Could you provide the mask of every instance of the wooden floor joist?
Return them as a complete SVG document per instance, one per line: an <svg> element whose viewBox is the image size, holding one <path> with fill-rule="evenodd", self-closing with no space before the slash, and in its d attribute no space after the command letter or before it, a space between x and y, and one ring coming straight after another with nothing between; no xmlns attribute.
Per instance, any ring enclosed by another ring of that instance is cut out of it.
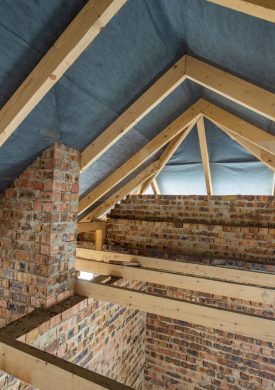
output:
<svg viewBox="0 0 275 390"><path fill-rule="evenodd" d="M275 342L275 319L266 319L256 316L242 314L232 311L212 307L188 302L172 298L162 297L146 293L120 287L102 285L77 279L75 286L76 293L80 295L124 306L132 309L154 314L174 319L188 322L212 328L235 333L271 342Z"/></svg>
<svg viewBox="0 0 275 390"><path fill-rule="evenodd" d="M87 369L85 369L75 364L70 363L49 353L42 351L16 340L4 336L0 336L0 369L36 387L40 390L58 389L59 390L74 390L78 389L85 390L101 390L105 389L114 390L131 390L131 388Z"/></svg>
<svg viewBox="0 0 275 390"><path fill-rule="evenodd" d="M125 4L126 0L90 0L83 8L72 22L38 64L0 111L0 147L5 142L46 94L55 84L80 55L91 43L110 20L121 8Z"/></svg>
<svg viewBox="0 0 275 390"><path fill-rule="evenodd" d="M206 265L195 263L168 260L150 257L141 256L108 251L99 251L82 248L77 248L77 258L92 260L102 262L106 262L113 260L138 263L141 267L150 269L161 270L174 273L178 273L200 277L214 279L231 282L254 285L255 286L275 288L275 275L270 273L243 270L216 266Z"/></svg>
<svg viewBox="0 0 275 390"><path fill-rule="evenodd" d="M208 1L227 8L253 16L257 18L260 18L270 22L275 23L275 4L274 0L206 0Z"/></svg>
<svg viewBox="0 0 275 390"><path fill-rule="evenodd" d="M229 297L244 300L255 302L261 302L267 304L275 305L275 289L258 287L241 284L218 281L211 279L202 278L169 272L150 269L132 267L123 265L109 264L101 262L82 259L78 258L76 262L76 269L79 271L89 272L104 275L116 276L128 280L139 280L137 281L152 283L194 291L198 291L216 295Z"/></svg>

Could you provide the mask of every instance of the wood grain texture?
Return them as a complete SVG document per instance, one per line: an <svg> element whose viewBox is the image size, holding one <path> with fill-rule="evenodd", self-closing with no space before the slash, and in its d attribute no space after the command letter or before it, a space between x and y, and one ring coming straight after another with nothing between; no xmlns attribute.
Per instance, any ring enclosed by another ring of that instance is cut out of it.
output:
<svg viewBox="0 0 275 390"><path fill-rule="evenodd" d="M66 71L77 59L80 55L97 36L110 20L119 10L125 4L126 0L90 0L83 8L46 54L0 111L0 147L8 139L27 116L61 77Z"/></svg>

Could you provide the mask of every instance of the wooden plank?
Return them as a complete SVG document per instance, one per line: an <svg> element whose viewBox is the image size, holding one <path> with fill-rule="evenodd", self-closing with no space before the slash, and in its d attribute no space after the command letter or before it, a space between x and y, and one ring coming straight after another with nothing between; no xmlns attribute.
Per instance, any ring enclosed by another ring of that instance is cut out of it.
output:
<svg viewBox="0 0 275 390"><path fill-rule="evenodd" d="M204 122L204 120L202 116L197 122L197 126L199 141L201 154L204 173L207 192L208 196L212 196L213 194L212 181L210 168L208 151Z"/></svg>
<svg viewBox="0 0 275 390"><path fill-rule="evenodd" d="M117 390L129 390L132 388L112 380L89 370L68 362L55 356L8 337L6 336L0 336L0 369L42 390L56 389L61 390L73 390L77 389L86 390L100 390L104 389Z"/></svg>
<svg viewBox="0 0 275 390"><path fill-rule="evenodd" d="M80 280L76 280L76 293L85 296L128 307L132 309L150 313L196 324L216 329L220 329L226 332L231 332L266 341L275 342L275 319L265 319L261 317L243 314L231 311L198 304L191 303L172 298L163 297L119 287L102 285Z"/></svg>
<svg viewBox="0 0 275 390"><path fill-rule="evenodd" d="M186 138L192 129L194 125L193 122L191 125L177 136L171 140L166 148L160 157L160 161L161 163L159 171L155 172L157 173L151 177L146 181L144 183L141 187L140 190L140 194L143 194L151 184L152 181L156 178L178 148Z"/></svg>
<svg viewBox="0 0 275 390"><path fill-rule="evenodd" d="M103 248L104 240L103 234L103 230L101 229L97 229L95 232L95 246L96 250L101 250L102 252Z"/></svg>
<svg viewBox="0 0 275 390"><path fill-rule="evenodd" d="M231 74L206 63L202 61L189 56L186 56L186 69L187 77L197 83L253 111L275 122L275 94L274 94Z"/></svg>
<svg viewBox="0 0 275 390"><path fill-rule="evenodd" d="M208 0L209 2L240 12L259 18L263 19L270 22L275 23L275 4L274 0Z"/></svg>
<svg viewBox="0 0 275 390"><path fill-rule="evenodd" d="M121 115L86 148L81 154L81 169L84 170L93 163L136 124L152 110L173 91L186 79L185 70L185 55L163 75L142 95Z"/></svg>
<svg viewBox="0 0 275 390"><path fill-rule="evenodd" d="M153 193L156 195L160 195L160 190L158 184L156 180L156 179L155 177L152 181L151 185L152 187Z"/></svg>
<svg viewBox="0 0 275 390"><path fill-rule="evenodd" d="M217 123L214 123L232 139L257 158L270 169L275 172L275 156L263 150L259 147L229 130L225 128Z"/></svg>
<svg viewBox="0 0 275 390"><path fill-rule="evenodd" d="M159 160L152 163L146 168L132 179L128 182L121 188L112 195L105 201L100 205L89 213L84 217L79 219L83 222L88 222L96 219L100 217L104 214L117 203L122 199L128 195L131 191L141 184L158 170L160 165Z"/></svg>
<svg viewBox="0 0 275 390"><path fill-rule="evenodd" d="M119 10L125 4L126 0L90 0L83 8L80 12L51 48L0 111L0 145L1 147L45 95L55 84L80 55L91 43L110 20Z"/></svg>
<svg viewBox="0 0 275 390"><path fill-rule="evenodd" d="M91 260L107 262L113 260L138 263L141 267L146 268L190 275L207 278L211 278L219 280L244 284L248 284L256 286L275 288L275 275L270 273L251 271L242 270L225 267L221 267L194 263L168 260L157 258L147 257L108 251L101 251L103 252L82 248L77 248L77 253L76 251L77 258L81 258Z"/></svg>
<svg viewBox="0 0 275 390"><path fill-rule="evenodd" d="M96 283L101 283L105 284L111 280L112 276L110 275L99 275L95 277L91 280Z"/></svg>
<svg viewBox="0 0 275 390"><path fill-rule="evenodd" d="M151 140L109 176L98 185L86 194L79 202L79 214L80 214L96 202L129 175L150 158L173 138L176 136L188 126L195 121L200 112L200 101L199 101L189 108L175 120Z"/></svg>
<svg viewBox="0 0 275 390"><path fill-rule="evenodd" d="M92 232L97 230L100 229L104 229L106 225L106 222L104 221L94 221L96 222L84 223L78 223L77 229L78 233Z"/></svg>
<svg viewBox="0 0 275 390"><path fill-rule="evenodd" d="M153 283L189 290L202 292L222 296L255 302L261 302L266 304L275 305L275 289L250 286L243 284L225 282L174 273L170 273L151 269L131 267L130 266L110 264L78 258L76 262L76 269L80 271L90 272L105 275L110 275L120 277L127 280L137 280L143 282Z"/></svg>
<svg viewBox="0 0 275 390"><path fill-rule="evenodd" d="M249 123L245 121L233 114L207 101L202 99L201 102L201 113L210 120L218 124L224 128L246 140L254 144L267 152L275 156L275 137L272 135Z"/></svg>

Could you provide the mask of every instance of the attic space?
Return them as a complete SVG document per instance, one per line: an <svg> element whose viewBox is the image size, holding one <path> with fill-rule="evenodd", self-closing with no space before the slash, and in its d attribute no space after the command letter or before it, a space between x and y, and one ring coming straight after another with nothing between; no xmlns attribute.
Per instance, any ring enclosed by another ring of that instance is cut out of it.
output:
<svg viewBox="0 0 275 390"><path fill-rule="evenodd" d="M11 390L275 390L275 0L0 0L0 389Z"/></svg>

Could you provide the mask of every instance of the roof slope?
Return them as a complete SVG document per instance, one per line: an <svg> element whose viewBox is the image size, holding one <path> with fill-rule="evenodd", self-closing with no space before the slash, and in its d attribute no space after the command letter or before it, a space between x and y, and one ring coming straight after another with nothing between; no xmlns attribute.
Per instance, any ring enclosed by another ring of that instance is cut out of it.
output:
<svg viewBox="0 0 275 390"><path fill-rule="evenodd" d="M275 24L211 4L203 0L129 0L95 40L0 149L0 190L6 188L33 159L39 153L55 141L59 141L82 150L167 69L184 54L191 54L275 93ZM16 0L12 2L4 1L0 2L0 49L2 54L0 62L1 105L5 103L85 3L83 0L46 0ZM236 114L267 131L275 134L275 127L271 121L189 81L185 81L168 97L97 161L81 174L81 195L98 183L201 96ZM212 175L218 192L228 175L232 177L242 168L254 180L260 174L265 175L271 184L272 173L241 148L237 147L226 137L216 137L212 125L207 123L207 136L209 140L210 160L217 167L217 175ZM190 135L188 152L183 149L181 159L184 169L197 161L194 130Z"/></svg>

